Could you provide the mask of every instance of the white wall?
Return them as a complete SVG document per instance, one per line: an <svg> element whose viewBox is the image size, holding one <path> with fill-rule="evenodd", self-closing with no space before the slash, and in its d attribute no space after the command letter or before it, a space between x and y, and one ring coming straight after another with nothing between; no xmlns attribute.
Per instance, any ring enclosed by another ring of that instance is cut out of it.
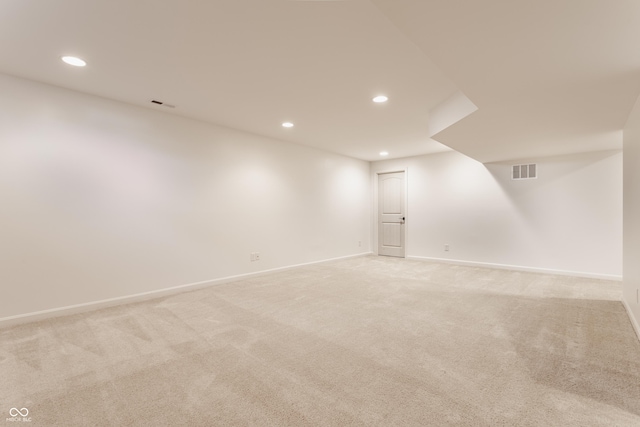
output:
<svg viewBox="0 0 640 427"><path fill-rule="evenodd" d="M370 251L370 177L369 163L309 148L19 79L0 75L0 286L0 318L158 290L203 281ZM262 260L250 263L249 253L259 250Z"/></svg>
<svg viewBox="0 0 640 427"><path fill-rule="evenodd" d="M553 270L559 273L619 279L622 273L622 152L600 152L558 157L526 160L538 163L539 179L515 181L511 179L511 163L485 165L454 151L444 153L372 163L372 186L377 172L408 168L407 256L444 259L460 262L514 267L535 271ZM444 252L444 244L450 245L450 252Z"/></svg>
<svg viewBox="0 0 640 427"><path fill-rule="evenodd" d="M624 130L624 258L623 301L635 327L639 338L640 336L640 306L638 298L640 286L640 97L630 115Z"/></svg>

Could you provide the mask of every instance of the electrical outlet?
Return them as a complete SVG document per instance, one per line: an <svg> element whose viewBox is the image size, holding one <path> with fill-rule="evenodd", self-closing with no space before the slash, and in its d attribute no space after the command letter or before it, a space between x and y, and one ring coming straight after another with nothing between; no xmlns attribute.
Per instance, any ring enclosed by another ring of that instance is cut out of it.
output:
<svg viewBox="0 0 640 427"><path fill-rule="evenodd" d="M260 259L260 254L261 253L258 252L254 253L255 257L255 261L259 261Z"/></svg>
<svg viewBox="0 0 640 427"><path fill-rule="evenodd" d="M445 244L444 247L444 251L449 251L449 244Z"/></svg>

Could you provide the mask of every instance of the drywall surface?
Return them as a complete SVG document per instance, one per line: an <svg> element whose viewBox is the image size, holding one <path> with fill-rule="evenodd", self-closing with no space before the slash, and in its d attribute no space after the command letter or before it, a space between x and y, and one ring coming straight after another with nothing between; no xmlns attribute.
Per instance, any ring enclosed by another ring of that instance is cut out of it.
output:
<svg viewBox="0 0 640 427"><path fill-rule="evenodd" d="M372 184L377 172L408 168L407 256L431 258L496 266L517 267L539 271L551 270L560 273L619 279L622 273L622 153L608 151L549 158L529 159L523 163L538 163L538 179L511 180L511 163L483 164L456 152L451 152L372 163ZM449 252L443 249L449 244Z"/></svg>
<svg viewBox="0 0 640 427"><path fill-rule="evenodd" d="M640 97L631 113L624 129L624 250L623 301L631 318L639 338L640 338L640 306L639 302L640 284L640 149Z"/></svg>
<svg viewBox="0 0 640 427"><path fill-rule="evenodd" d="M0 283L2 288L0 318L148 292L193 283L370 251L370 163L313 149L19 79L0 75ZM259 252L261 260L250 262L251 252Z"/></svg>

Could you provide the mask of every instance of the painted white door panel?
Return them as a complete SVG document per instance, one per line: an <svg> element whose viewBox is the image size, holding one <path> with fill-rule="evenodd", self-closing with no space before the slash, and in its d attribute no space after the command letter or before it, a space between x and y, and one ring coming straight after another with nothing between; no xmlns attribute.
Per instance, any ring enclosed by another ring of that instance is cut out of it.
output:
<svg viewBox="0 0 640 427"><path fill-rule="evenodd" d="M405 202L405 172L394 172L392 173L384 173L378 175L378 254L381 255L401 257L405 256Z"/></svg>

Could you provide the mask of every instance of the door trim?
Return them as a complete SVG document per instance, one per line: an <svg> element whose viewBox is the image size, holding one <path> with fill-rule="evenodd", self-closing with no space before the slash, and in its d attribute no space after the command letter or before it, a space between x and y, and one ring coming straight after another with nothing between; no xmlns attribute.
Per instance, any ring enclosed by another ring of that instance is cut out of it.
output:
<svg viewBox="0 0 640 427"><path fill-rule="evenodd" d="M383 174L400 172L404 172L404 189L405 193L404 202L404 210L406 218L403 230L404 238L404 257L405 259L409 257L407 252L408 244L408 233L407 231L409 226L410 218L408 214L408 181L408 167L402 168L392 168L392 169L376 171L372 177L373 181L373 197L372 222L373 226L372 247L372 251L375 255L379 255L378 250L379 231L378 228L378 187L379 175Z"/></svg>

